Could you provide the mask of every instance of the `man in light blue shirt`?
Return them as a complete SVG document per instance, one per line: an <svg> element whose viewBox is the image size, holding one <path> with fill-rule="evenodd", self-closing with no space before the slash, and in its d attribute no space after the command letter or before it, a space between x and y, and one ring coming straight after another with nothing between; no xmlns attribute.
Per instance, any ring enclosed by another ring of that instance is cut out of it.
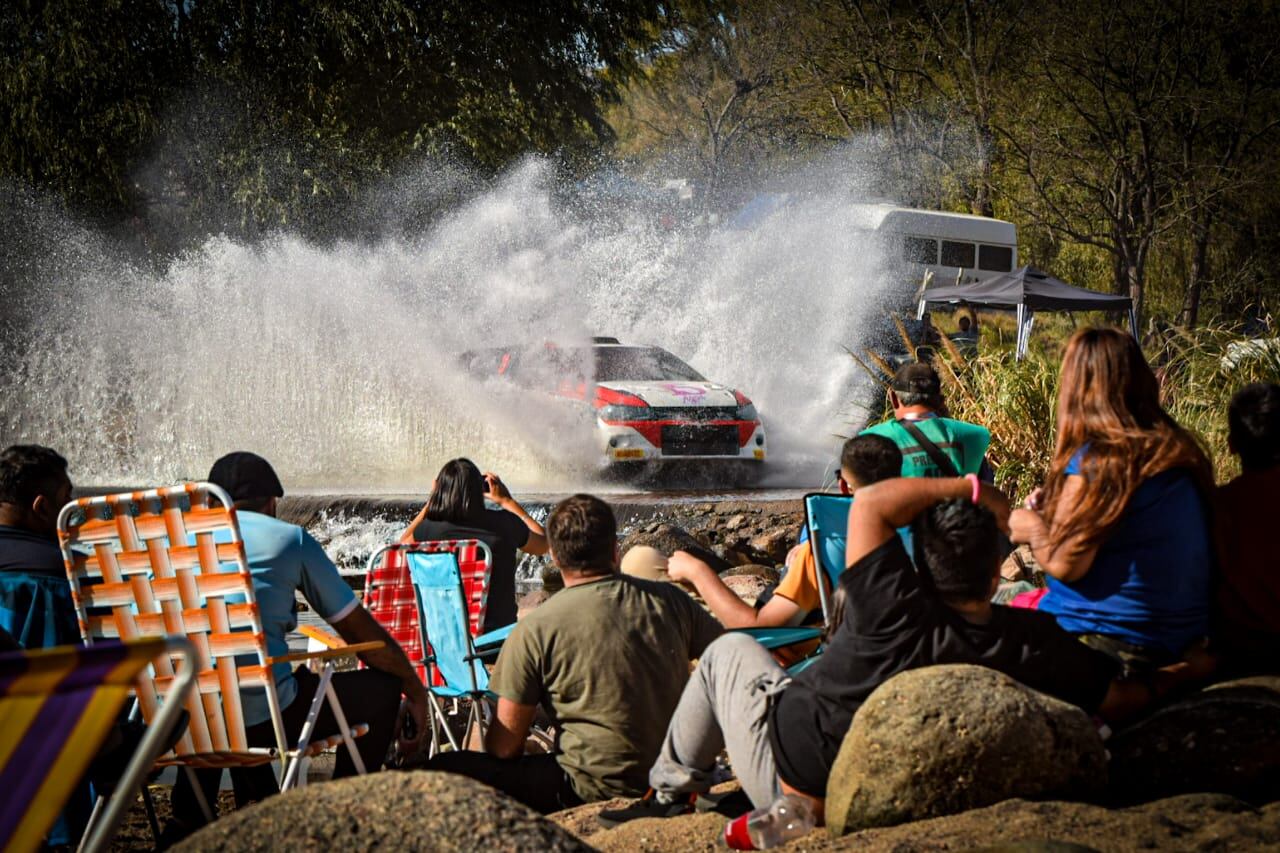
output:
<svg viewBox="0 0 1280 853"><path fill-rule="evenodd" d="M234 501L270 656L288 655L287 634L297 628L297 592L349 644L380 640L384 647L361 655L368 669L336 673L331 682L349 723L368 723L369 733L355 741L367 770L379 770L396 733L401 694L405 696L405 710L413 721L414 738L401 743L410 748L426 728L427 692L400 646L363 607L317 541L305 529L275 518L283 487L268 461L255 454L239 451L219 458L210 471L208 481L223 488ZM288 663L278 663L273 668L288 745L296 743L320 679L303 665L292 671ZM276 746L265 690L259 688L244 688L241 693L248 742L255 746ZM170 843L203 823L203 817L184 774L180 776L173 795L175 826L165 828ZM275 792L275 781L269 766L231 772L238 807ZM327 702L323 704L312 739L336 734L339 729ZM211 807L214 803L220 771L199 771L201 786ZM355 775L354 763L344 746L337 751L334 778Z"/></svg>

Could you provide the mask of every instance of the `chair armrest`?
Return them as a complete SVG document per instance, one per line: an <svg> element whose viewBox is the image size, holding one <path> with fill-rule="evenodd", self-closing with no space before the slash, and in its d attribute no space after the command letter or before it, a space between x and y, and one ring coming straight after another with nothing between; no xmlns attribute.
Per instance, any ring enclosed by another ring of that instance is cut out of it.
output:
<svg viewBox="0 0 1280 853"><path fill-rule="evenodd" d="M295 662L317 659L323 659L349 656L386 647L382 641L372 641L312 652L302 652L270 657L266 660L269 665L280 663Z"/></svg>
<svg viewBox="0 0 1280 853"><path fill-rule="evenodd" d="M330 649L337 649L348 645L346 641L337 635L316 626L308 625L302 625L297 628L297 632L320 643Z"/></svg>

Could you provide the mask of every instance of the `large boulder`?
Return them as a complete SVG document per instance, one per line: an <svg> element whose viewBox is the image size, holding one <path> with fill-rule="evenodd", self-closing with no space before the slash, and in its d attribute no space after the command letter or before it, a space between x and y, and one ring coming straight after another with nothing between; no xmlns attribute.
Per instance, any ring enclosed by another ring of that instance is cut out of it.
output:
<svg viewBox="0 0 1280 853"><path fill-rule="evenodd" d="M655 523L634 531L625 538L620 547L620 554L625 555L628 550L638 545L645 545L654 548L668 556L679 550L686 551L707 563L718 573L731 568L731 564L710 550L705 543L683 528L669 523Z"/></svg>
<svg viewBox="0 0 1280 853"><path fill-rule="evenodd" d="M1106 750L1090 718L1074 706L1039 693L994 670L970 665L945 665L912 670L893 677L876 689L857 712L830 774L826 807L826 824L833 835L966 811L1012 798L1089 797L1099 792L1106 784Z"/></svg>
<svg viewBox="0 0 1280 853"><path fill-rule="evenodd" d="M1280 799L1280 676L1252 678L1223 683L1165 707L1127 729L1118 732L1107 742L1111 757L1109 800L1118 803L1141 802L1176 794L1205 791L1229 794L1258 804Z"/></svg>
<svg viewBox="0 0 1280 853"><path fill-rule="evenodd" d="M477 782L455 775L427 772L384 772L298 788L223 817L188 838L176 849L184 851L261 851L265 853L294 850L356 851L373 849L438 851L507 850L542 850L560 853L584 853L592 849L560 827L507 796Z"/></svg>

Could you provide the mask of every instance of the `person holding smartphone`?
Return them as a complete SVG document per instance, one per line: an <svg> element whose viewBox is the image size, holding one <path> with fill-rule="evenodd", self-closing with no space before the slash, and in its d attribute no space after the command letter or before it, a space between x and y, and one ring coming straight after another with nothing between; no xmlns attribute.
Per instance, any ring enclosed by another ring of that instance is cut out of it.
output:
<svg viewBox="0 0 1280 853"><path fill-rule="evenodd" d="M435 480L428 501L409 526L413 541L478 539L486 543L492 551L492 564L487 608L483 631L487 633L514 623L517 612L515 590L516 550L535 555L545 555L549 549L543 526L525 511L496 474L481 471L470 459L458 458L445 463ZM486 499L499 508L488 508Z"/></svg>

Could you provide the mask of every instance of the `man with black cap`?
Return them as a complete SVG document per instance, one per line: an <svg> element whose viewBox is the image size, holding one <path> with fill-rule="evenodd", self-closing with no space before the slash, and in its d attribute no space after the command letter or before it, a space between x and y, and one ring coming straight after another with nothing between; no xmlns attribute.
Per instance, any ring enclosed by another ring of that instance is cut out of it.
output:
<svg viewBox="0 0 1280 853"><path fill-rule="evenodd" d="M400 646L365 610L317 541L304 528L276 519L277 504L285 491L268 461L253 453L234 452L215 461L207 480L225 490L234 501L269 653L274 656L288 654L286 635L297 626L296 592L301 591L309 606L351 644L380 640L384 647L359 656L370 668L336 673L331 681L348 721L368 723L369 733L355 741L367 770L380 769L396 731L402 691L418 738L425 729L428 694ZM303 665L291 671L288 664L276 664L274 671L286 735L292 740L300 734L320 678ZM246 689L241 692L248 742L256 746L276 745L264 690ZM180 775L172 796L176 826L166 829L166 841L173 841L204 821L185 775ZM274 778L269 768L253 768L261 772L232 771L238 806L275 792ZM338 729L327 702L319 715L313 738L335 735ZM356 769L346 748L337 752L334 778L353 775ZM198 772L208 802L213 805L220 772Z"/></svg>
<svg viewBox="0 0 1280 853"><path fill-rule="evenodd" d="M862 434L880 435L895 441L903 455L901 475L905 477L957 477L972 473L990 483L994 479L985 457L991 438L990 432L984 427L949 418L941 389L940 379L934 368L926 363L910 363L900 367L892 379L888 392L889 402L894 414L892 419L864 430Z"/></svg>

